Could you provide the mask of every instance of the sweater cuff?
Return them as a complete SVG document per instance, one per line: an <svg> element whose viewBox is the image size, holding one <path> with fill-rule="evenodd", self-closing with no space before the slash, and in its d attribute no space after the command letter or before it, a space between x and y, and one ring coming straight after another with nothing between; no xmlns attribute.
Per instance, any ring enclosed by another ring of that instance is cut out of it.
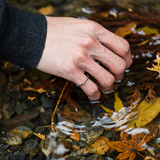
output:
<svg viewBox="0 0 160 160"><path fill-rule="evenodd" d="M38 64L40 59L41 58L45 43L47 28L47 24L45 16L40 14L33 14L26 12L14 7L7 3L6 2L4 17L7 17L4 20L3 24L5 25L4 30L4 34L2 40L1 54L1 58L5 60L9 61L26 69L31 69L35 68Z"/></svg>

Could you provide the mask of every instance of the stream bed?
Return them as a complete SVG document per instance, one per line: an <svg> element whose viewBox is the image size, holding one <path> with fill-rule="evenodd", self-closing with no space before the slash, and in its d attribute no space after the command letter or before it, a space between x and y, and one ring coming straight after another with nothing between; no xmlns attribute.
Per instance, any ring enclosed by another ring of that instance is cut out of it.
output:
<svg viewBox="0 0 160 160"><path fill-rule="evenodd" d="M28 71L11 63L0 61L0 160L65 160L113 160L117 159L142 160L156 160L160 159L160 66L160 14L160 0L136 0L116 1L110 0L100 1L83 0L79 1L75 0L8 0L9 3L19 8L32 13L39 13L51 16L69 16L81 19L88 19L93 20L99 23L107 29L124 38L130 43L133 61L132 66L125 71L125 78L119 83L115 82L113 91L106 94L102 93L100 100L94 102L89 100L82 90L74 84L63 79L41 72L36 69ZM63 94L59 105L58 100L61 94ZM64 88L64 93L61 92Z"/></svg>

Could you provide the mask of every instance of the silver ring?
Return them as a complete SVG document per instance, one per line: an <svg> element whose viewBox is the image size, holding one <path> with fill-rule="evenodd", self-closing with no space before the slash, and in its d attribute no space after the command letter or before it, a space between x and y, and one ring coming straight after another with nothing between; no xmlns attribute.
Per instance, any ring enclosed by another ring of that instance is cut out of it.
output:
<svg viewBox="0 0 160 160"><path fill-rule="evenodd" d="M76 87L80 87L80 86L84 85L89 78L89 75L87 75L87 77L84 82L79 85L76 85Z"/></svg>

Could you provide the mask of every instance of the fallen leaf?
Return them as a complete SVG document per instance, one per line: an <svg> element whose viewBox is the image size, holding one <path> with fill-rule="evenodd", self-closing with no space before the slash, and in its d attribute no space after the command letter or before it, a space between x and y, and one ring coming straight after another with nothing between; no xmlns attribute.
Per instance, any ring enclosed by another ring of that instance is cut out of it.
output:
<svg viewBox="0 0 160 160"><path fill-rule="evenodd" d="M30 97L29 95L27 99L32 101L33 100L37 97Z"/></svg>
<svg viewBox="0 0 160 160"><path fill-rule="evenodd" d="M70 136L70 138L77 142L79 142L80 139L80 135L78 131L76 130L78 129L74 129Z"/></svg>
<svg viewBox="0 0 160 160"><path fill-rule="evenodd" d="M117 112L122 109L124 105L123 104L121 100L118 96L117 92L114 92L115 101L114 102L114 107L116 112Z"/></svg>
<svg viewBox="0 0 160 160"><path fill-rule="evenodd" d="M55 8L53 6L49 5L47 7L43 7L39 9L38 8L38 13L42 14L46 16L49 15L53 15L55 12Z"/></svg>
<svg viewBox="0 0 160 160"><path fill-rule="evenodd" d="M160 75L160 59L156 59L153 61L157 63L157 65L152 64L152 68L147 67L148 70L155 71L159 73L159 77Z"/></svg>
<svg viewBox="0 0 160 160"><path fill-rule="evenodd" d="M119 36L124 38L126 36L130 34L134 31L137 26L137 23L136 22L132 22L128 24L123 27L118 28L115 32L115 34Z"/></svg>
<svg viewBox="0 0 160 160"><path fill-rule="evenodd" d="M143 160L156 160L156 159L150 156L148 156Z"/></svg>
<svg viewBox="0 0 160 160"><path fill-rule="evenodd" d="M130 123L128 127L126 128L134 128L134 124L136 124L138 128L140 128L144 126L150 122L159 114L160 110L159 103L160 105L160 98L158 98L154 101L150 101L149 103L145 100L144 100L133 110L136 112L137 112L134 119L133 119L128 123Z"/></svg>
<svg viewBox="0 0 160 160"><path fill-rule="evenodd" d="M100 137L92 142L92 143L86 146L86 147L79 150L77 152L79 155L88 153L92 153L100 155L104 155L106 151L107 152L109 148L109 145L106 143L110 140L108 138L101 136L103 137Z"/></svg>
<svg viewBox="0 0 160 160"><path fill-rule="evenodd" d="M123 152L121 153L117 156L118 157L116 158L121 160L129 158L129 160L134 160L136 156L136 153L140 151L143 151L147 148L144 145L149 141L151 140L152 136L144 133L138 134L132 134L130 140L129 137L130 135L125 132L121 131L120 137L121 135L121 141L108 141L107 144L111 147L118 151L119 152Z"/></svg>
<svg viewBox="0 0 160 160"><path fill-rule="evenodd" d="M143 34L148 35L155 35L159 34L158 30L153 28L151 28L147 26L139 28L136 29L136 30L138 34L142 34L145 35Z"/></svg>

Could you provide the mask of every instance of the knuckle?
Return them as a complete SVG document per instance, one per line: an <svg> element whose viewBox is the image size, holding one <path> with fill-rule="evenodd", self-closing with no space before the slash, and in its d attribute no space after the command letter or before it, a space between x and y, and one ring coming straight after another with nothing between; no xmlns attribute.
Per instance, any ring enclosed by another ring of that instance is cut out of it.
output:
<svg viewBox="0 0 160 160"><path fill-rule="evenodd" d="M130 46L127 40L126 40L122 38L121 42L121 46L122 56L123 56L130 52Z"/></svg>
<svg viewBox="0 0 160 160"><path fill-rule="evenodd" d="M99 92L97 91L99 91L97 86L95 85L94 85L89 89L88 96L91 97L97 93Z"/></svg>
<svg viewBox="0 0 160 160"><path fill-rule="evenodd" d="M116 74L122 74L125 70L127 66L125 61L122 59L121 58L117 64L117 70Z"/></svg>
<svg viewBox="0 0 160 160"><path fill-rule="evenodd" d="M115 80L114 76L111 75L107 77L109 78L106 79L106 87L108 87L112 86Z"/></svg>
<svg viewBox="0 0 160 160"><path fill-rule="evenodd" d="M82 47L88 47L92 45L94 41L94 40L91 36L87 36L83 38L81 42Z"/></svg>

